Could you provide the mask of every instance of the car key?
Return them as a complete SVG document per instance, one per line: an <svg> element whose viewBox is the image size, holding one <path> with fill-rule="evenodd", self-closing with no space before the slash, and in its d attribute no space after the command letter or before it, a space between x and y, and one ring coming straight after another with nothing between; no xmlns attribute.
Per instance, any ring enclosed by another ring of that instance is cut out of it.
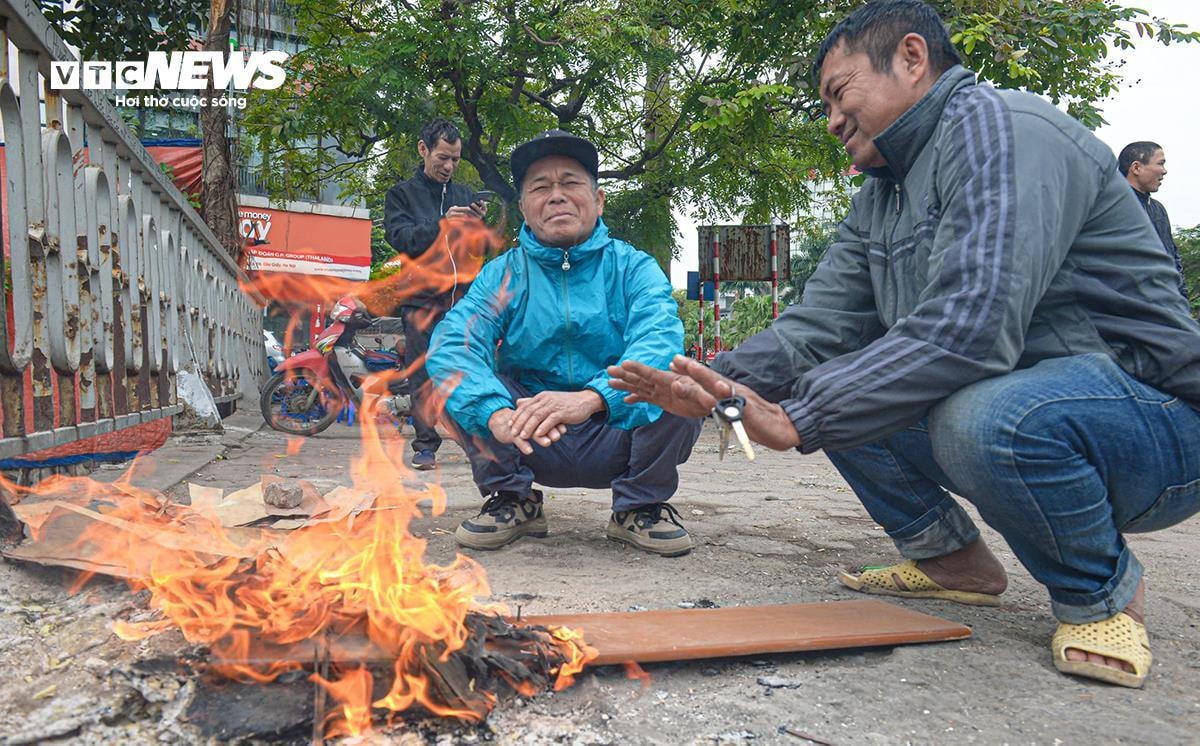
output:
<svg viewBox="0 0 1200 746"><path fill-rule="evenodd" d="M755 454L742 421L745 402L744 398L736 395L731 385L731 396L718 402L713 412L718 421L722 425L721 448L719 458L723 459L725 451L728 447L729 435L731 429L736 436L748 460L754 460Z"/></svg>

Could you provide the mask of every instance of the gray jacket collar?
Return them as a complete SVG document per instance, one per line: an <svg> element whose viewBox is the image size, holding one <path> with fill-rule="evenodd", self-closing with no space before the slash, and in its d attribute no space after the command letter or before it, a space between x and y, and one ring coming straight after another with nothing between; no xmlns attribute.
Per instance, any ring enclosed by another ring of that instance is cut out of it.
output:
<svg viewBox="0 0 1200 746"><path fill-rule="evenodd" d="M957 64L942 74L925 95L872 141L887 163L881 167L864 169L869 176L902 182L936 128L949 97L960 88L975 82L975 73Z"/></svg>

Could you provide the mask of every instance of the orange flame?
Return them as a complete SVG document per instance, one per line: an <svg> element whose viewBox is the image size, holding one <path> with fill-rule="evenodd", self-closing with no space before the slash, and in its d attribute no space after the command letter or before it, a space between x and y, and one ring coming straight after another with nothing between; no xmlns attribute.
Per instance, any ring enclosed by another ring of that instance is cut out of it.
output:
<svg viewBox="0 0 1200 746"><path fill-rule="evenodd" d="M333 277L274 272L249 272L254 277L241 287L247 295L264 297L287 304L330 304L345 295L355 295L374 315L389 315L407 299L423 296L427 294L453 292L457 286L460 294L479 272L485 259L504 245L504 238L476 218L445 218L441 221L438 237L430 248L417 257L399 256L401 270L375 280L363 282ZM283 346L290 348L292 341L290 328Z"/></svg>
<svg viewBox="0 0 1200 746"><path fill-rule="evenodd" d="M642 690L649 688L652 682L651 676L636 661L627 661L623 664L625 669L627 677L632 680L640 681Z"/></svg>
<svg viewBox="0 0 1200 746"><path fill-rule="evenodd" d="M364 666L342 669L331 680L314 673L312 679L342 705L329 726L332 734L358 735L370 728L373 707L398 712L417 705L442 716L478 721L497 701L491 693L478 692L484 711L440 702L422 672L430 654L445 660L470 640L468 612L506 614L504 606L477 603L490 592L483 568L460 554L446 567L424 563L426 541L409 532L412 518L443 513L447 498L439 484L414 484L415 475L405 466L405 443L397 437L381 437L377 417L380 398L387 390L387 379L404 373L393 370L370 380L361 410L362 451L349 465L357 493L375 496L342 520L314 521L288 534L262 529L227 529L212 514L177 504L129 484L130 475L111 485L80 478L52 478L31 489L0 481L13 494L58 498L58 510L95 511L102 517L78 537L77 549L113 574L125 576L134 590L147 590L161 620L114 623L114 633L133 641L177 627L188 641L210 647L214 671L241 681L265 682L302 666L302 656L281 654L300 644L328 645L339 661L355 659L341 641L363 634L391 660L394 676L386 694L372 703L373 676ZM408 293L451 288L449 249L405 261L404 273L365 285L298 275L261 275L245 289L272 297L330 300L351 292L375 312L390 311ZM443 221L439 239L454 247L459 279L477 274L484 253L501 245L497 236L476 220ZM565 688L597 654L576 630L552 629L542 638L565 662L552 671L555 691ZM531 682L511 682L521 694L535 694ZM297 453L301 440L288 440L288 454ZM44 530L57 514L49 514L39 526Z"/></svg>
<svg viewBox="0 0 1200 746"><path fill-rule="evenodd" d="M363 666L344 672L339 680L330 681L314 673L309 679L322 687L338 702L342 704L340 715L332 712L327 718L325 734L328 739L343 736L358 736L370 730L371 718L370 703L374 680L370 672Z"/></svg>
<svg viewBox="0 0 1200 746"><path fill-rule="evenodd" d="M563 644L557 646L571 656L557 672L557 678L554 685L554 691L560 691L569 687L574 683L574 675L582 671L590 661L595 660L598 654L596 649L585 644L583 631L559 627L551 628L550 635L558 642Z"/></svg>

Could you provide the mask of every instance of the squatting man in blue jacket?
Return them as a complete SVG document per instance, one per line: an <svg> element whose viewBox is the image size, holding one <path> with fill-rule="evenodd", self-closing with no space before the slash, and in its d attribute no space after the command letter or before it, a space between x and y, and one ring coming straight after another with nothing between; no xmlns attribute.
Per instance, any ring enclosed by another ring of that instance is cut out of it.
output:
<svg viewBox="0 0 1200 746"><path fill-rule="evenodd" d="M996 606L1007 585L1005 570L984 544L977 528L949 492L965 497L1006 541L1027 571L1047 588L1059 626L1050 646L1058 670L1125 686L1142 686L1152 659L1144 627L1144 571L1122 534L1155 530L1184 521L1200 507L1200 329L1178 291L1176 269L1105 145L1080 124L1032 93L993 90L963 67L935 10L919 0L883 0L864 5L835 27L823 44L815 65L830 132L841 140L856 166L869 175L799 303L786 311L771 327L715 360L713 371L680 356L670 372L630 363L611 369L615 385L681 416L701 416L734 388L745 397L744 426L751 438L771 448L825 452L908 561L840 575L842 583L859 591Z"/></svg>
<svg viewBox="0 0 1200 746"><path fill-rule="evenodd" d="M649 403L625 403L624 394L611 388L605 367L629 359L664 368L683 345L683 333L669 282L652 257L610 236L603 221L604 191L598 188L598 153L591 141L553 129L514 149L510 164L524 219L518 246L485 266L466 295L436 328L426 366L433 381L449 394L446 408L471 463L475 483L486 498L479 515L462 522L455 534L462 547L495 550L523 536L544 537L548 530L541 492L531 486L612 488L612 515L607 528L608 537L654 553L673 557L689 552L693 542L669 501L678 486L677 466L686 461L699 434L703 419L676 417Z"/></svg>

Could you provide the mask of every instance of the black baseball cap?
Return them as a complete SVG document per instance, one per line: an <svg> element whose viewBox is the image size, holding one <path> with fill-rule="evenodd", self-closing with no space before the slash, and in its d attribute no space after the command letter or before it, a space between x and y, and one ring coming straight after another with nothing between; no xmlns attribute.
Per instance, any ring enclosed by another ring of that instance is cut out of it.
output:
<svg viewBox="0 0 1200 746"><path fill-rule="evenodd" d="M586 139L560 129L556 129L543 132L514 149L510 160L510 164L516 190L520 192L528 168L536 161L546 156L559 155L571 158L579 162L594 179L598 179L598 153L594 145Z"/></svg>

